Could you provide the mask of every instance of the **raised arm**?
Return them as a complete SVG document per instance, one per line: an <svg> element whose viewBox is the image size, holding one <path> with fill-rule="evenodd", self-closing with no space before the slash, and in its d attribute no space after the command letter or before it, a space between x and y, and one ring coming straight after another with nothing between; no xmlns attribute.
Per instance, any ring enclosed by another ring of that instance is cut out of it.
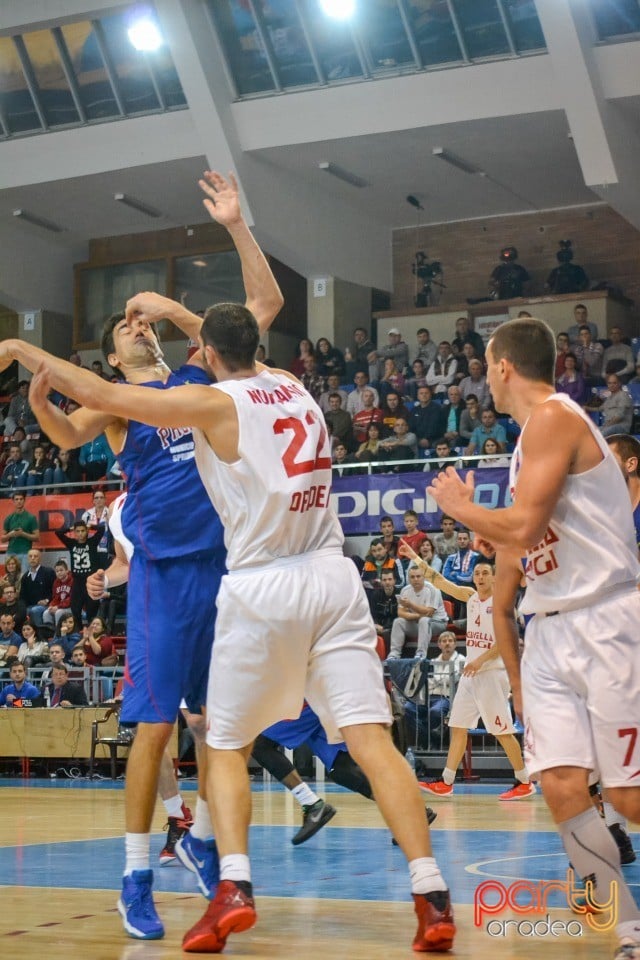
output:
<svg viewBox="0 0 640 960"><path fill-rule="evenodd" d="M398 554L413 561L423 571L425 578L439 590L451 596L460 601L465 602L475 593L475 589L455 584L444 577L419 556L405 541L401 539L398 549Z"/></svg>

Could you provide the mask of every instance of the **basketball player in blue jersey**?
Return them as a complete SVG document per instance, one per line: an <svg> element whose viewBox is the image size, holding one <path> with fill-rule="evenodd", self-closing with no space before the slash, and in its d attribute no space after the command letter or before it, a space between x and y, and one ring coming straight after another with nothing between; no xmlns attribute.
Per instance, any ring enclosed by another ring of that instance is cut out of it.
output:
<svg viewBox="0 0 640 960"><path fill-rule="evenodd" d="M191 712L200 712L206 701L207 676L215 617L215 599L225 563L222 527L201 482L195 465L193 436L189 427L163 430L129 419L80 408L68 417L41 396L36 413L43 432L63 448L75 448L104 432L127 475L130 490L122 527L134 546L128 609L128 655L122 720L139 726L130 754L125 788L126 862L119 908L127 934L138 939L159 939L165 934L153 903L149 851L150 833L160 765L183 696ZM196 340L203 320L168 298L145 292L128 301L126 314L115 314L106 324L102 342L107 361L126 384L117 388L126 395L129 383L160 391L189 382L207 383L200 354L173 373L165 363L153 324L168 318L188 337ZM199 182L209 216L229 231L240 257L248 307L255 315L261 331L266 331L283 304L281 292L241 213L236 180L208 170ZM11 339L0 346L0 367L4 368L15 358L32 372L44 361L52 374L68 366L73 375L83 371L24 342ZM202 771L194 825L198 837L212 833L204 791L205 777ZM175 610L182 610L181 634L176 645ZM168 506L181 496L185 506L179 515ZM134 408L128 404L127 418Z"/></svg>
<svg viewBox="0 0 640 960"><path fill-rule="evenodd" d="M628 488L632 506L636 540L640 552L640 477L639 473L640 459L640 443L636 437L628 434L615 434L605 438L621 469Z"/></svg>

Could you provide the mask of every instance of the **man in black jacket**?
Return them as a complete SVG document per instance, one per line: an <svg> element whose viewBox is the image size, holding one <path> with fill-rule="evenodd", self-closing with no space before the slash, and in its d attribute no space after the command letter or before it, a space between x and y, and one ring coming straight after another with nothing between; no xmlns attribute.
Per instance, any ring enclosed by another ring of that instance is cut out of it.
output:
<svg viewBox="0 0 640 960"><path fill-rule="evenodd" d="M376 630L379 636L383 637L387 654L389 648L391 627L394 619L398 616L397 609L396 579L393 570L382 570L380 577L381 588L369 592L369 603Z"/></svg>
<svg viewBox="0 0 640 960"><path fill-rule="evenodd" d="M27 558L28 562L28 569L23 575L20 582L20 599L26 604L27 614L31 622L36 629L42 626L43 615L51 599L55 575L54 570L41 564L41 551L33 546L28 552Z"/></svg>
<svg viewBox="0 0 640 960"><path fill-rule="evenodd" d="M433 400L430 386L419 387L417 394L417 403L410 415L409 426L410 431L415 434L418 440L419 453L423 458L429 449L433 447L435 440L444 434L446 426L446 415L441 405Z"/></svg>
<svg viewBox="0 0 640 960"><path fill-rule="evenodd" d="M83 685L68 679L68 667L66 663L61 662L54 665L52 669L52 683L47 685L45 692L45 699L50 707L62 707L67 708L79 706L87 706L88 704Z"/></svg>

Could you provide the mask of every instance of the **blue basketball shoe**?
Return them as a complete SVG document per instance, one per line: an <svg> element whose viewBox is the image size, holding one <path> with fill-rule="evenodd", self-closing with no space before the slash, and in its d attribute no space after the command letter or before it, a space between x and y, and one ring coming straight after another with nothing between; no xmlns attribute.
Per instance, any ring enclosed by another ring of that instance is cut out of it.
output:
<svg viewBox="0 0 640 960"><path fill-rule="evenodd" d="M220 871L217 847L214 838L204 841L195 837L189 832L177 841L175 848L175 852L178 858L185 867L196 875L198 887L203 896L209 900L214 898L220 877Z"/></svg>
<svg viewBox="0 0 640 960"><path fill-rule="evenodd" d="M153 900L152 891L153 871L148 869L134 871L129 875L123 877L122 892L117 907L122 918L124 927L128 935L133 938L144 940L160 939L164 937L164 927L157 914Z"/></svg>

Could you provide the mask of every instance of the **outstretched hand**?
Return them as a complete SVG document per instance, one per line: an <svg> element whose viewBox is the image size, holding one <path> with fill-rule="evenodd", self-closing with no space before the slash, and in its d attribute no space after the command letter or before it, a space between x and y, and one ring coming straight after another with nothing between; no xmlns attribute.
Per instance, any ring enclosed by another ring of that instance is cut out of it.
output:
<svg viewBox="0 0 640 960"><path fill-rule="evenodd" d="M234 175L230 173L228 179L215 171L205 171L202 178L198 182L206 197L203 202L211 218L222 225L228 227L242 220L242 215L240 206L238 185Z"/></svg>
<svg viewBox="0 0 640 960"><path fill-rule="evenodd" d="M413 549L404 539L400 538L397 550L398 555L403 558L414 561L419 561L420 559L417 553Z"/></svg>
<svg viewBox="0 0 640 960"><path fill-rule="evenodd" d="M434 479L431 486L427 487L427 493L433 497L440 508L447 514L460 520L459 511L473 501L475 488L473 471L468 471L464 482L460 477L455 469L450 466L444 471L439 473Z"/></svg>

